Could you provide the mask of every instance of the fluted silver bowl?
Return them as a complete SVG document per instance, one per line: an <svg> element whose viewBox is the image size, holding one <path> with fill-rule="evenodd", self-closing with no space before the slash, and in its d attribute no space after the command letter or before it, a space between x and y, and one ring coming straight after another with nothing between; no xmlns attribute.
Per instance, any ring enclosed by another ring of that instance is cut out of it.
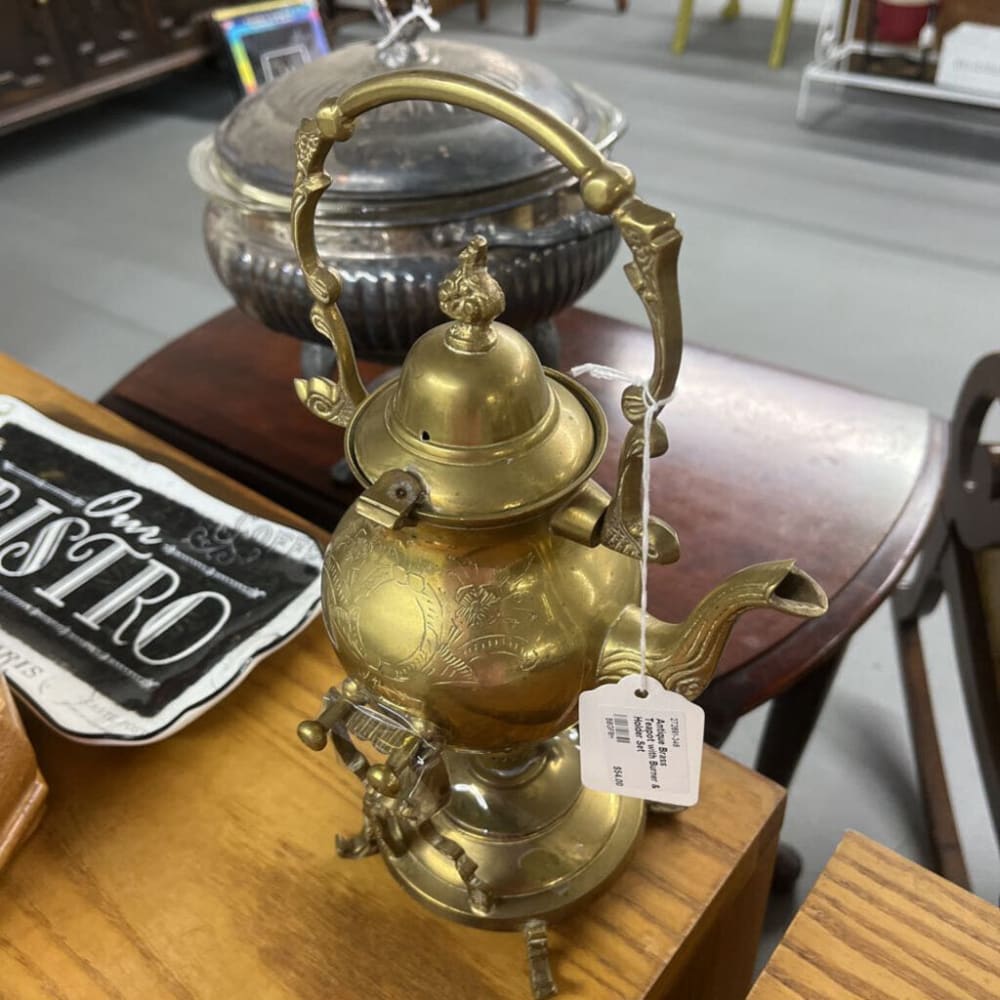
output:
<svg viewBox="0 0 1000 1000"><path fill-rule="evenodd" d="M456 252L478 233L490 243L490 266L507 294L504 320L532 337L543 336L547 319L579 298L609 266L618 243L617 232L607 218L593 215L583 207L575 180L543 151L502 123L447 105L408 102L379 109L360 119L352 141L336 147L328 169L334 179L316 217L317 246L344 278L340 305L360 357L398 363L421 333L442 320L436 297L438 282L455 267ZM320 339L309 322L311 299L296 261L289 228L289 197L294 173L293 136L299 120L350 83L390 70L372 44L361 43L344 48L275 81L243 101L215 132L192 148L189 164L194 180L209 195L204 218L205 243L214 269L241 309L274 329L309 340ZM546 69L484 48L435 39L411 48L408 64L415 62L479 76L515 91L558 114L607 152L624 132L624 117L613 105L579 85L568 84Z"/></svg>

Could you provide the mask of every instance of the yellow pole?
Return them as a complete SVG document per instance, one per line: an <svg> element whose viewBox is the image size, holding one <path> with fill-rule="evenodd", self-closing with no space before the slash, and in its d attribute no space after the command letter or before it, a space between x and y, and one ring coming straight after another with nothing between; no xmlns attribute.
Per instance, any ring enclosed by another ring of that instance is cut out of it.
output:
<svg viewBox="0 0 1000 1000"><path fill-rule="evenodd" d="M677 16L672 44L672 51L679 56L685 51L691 24L694 0L681 0Z"/></svg>
<svg viewBox="0 0 1000 1000"><path fill-rule="evenodd" d="M782 0L781 6L775 28L769 60L770 69L780 69L783 65L792 22L794 0Z"/></svg>

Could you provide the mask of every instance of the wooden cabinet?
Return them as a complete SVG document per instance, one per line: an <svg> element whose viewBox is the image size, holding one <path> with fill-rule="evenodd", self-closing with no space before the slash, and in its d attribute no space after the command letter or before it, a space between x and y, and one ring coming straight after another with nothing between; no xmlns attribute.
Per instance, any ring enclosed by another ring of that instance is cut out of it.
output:
<svg viewBox="0 0 1000 1000"><path fill-rule="evenodd" d="M0 6L0 121L7 108L51 94L68 83L65 64L49 5L38 0L5 0Z"/></svg>
<svg viewBox="0 0 1000 1000"><path fill-rule="evenodd" d="M116 73L124 67L151 57L154 53L150 27L141 0L49 0L49 5L67 49L66 53L74 78L88 80Z"/></svg>
<svg viewBox="0 0 1000 1000"><path fill-rule="evenodd" d="M209 52L211 41L207 12L220 4L217 0L1 0L0 5L0 133L94 100L199 61Z"/></svg>
<svg viewBox="0 0 1000 1000"><path fill-rule="evenodd" d="M208 3L204 0L156 0L155 4L151 2L153 27L158 43L167 51L182 50L203 39L207 30L204 19L205 11L212 8L225 5L221 0L217 3Z"/></svg>
<svg viewBox="0 0 1000 1000"><path fill-rule="evenodd" d="M942 0L938 20L939 37L943 37L946 33L964 22L971 22L996 26L1000 26L1000 5L994 0Z"/></svg>

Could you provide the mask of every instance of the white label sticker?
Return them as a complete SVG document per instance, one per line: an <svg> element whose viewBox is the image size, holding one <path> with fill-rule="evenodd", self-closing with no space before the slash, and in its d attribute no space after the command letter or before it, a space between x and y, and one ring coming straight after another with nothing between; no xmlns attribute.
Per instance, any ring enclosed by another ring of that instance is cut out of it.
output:
<svg viewBox="0 0 1000 1000"><path fill-rule="evenodd" d="M646 677L646 697L641 696L642 678L633 674L612 685L605 685L581 694L579 701L579 722L582 784L591 789L680 806L692 806L698 801L704 730L704 711L678 694L666 691L654 678Z"/></svg>

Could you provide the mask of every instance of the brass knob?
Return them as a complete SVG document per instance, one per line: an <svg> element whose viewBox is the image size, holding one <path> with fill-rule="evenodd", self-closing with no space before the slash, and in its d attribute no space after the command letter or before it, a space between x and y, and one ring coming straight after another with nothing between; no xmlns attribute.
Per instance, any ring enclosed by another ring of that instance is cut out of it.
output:
<svg viewBox="0 0 1000 1000"><path fill-rule="evenodd" d="M308 748L314 751L322 751L327 743L327 732L321 724L315 720L306 720L299 723L297 730L298 737Z"/></svg>
<svg viewBox="0 0 1000 1000"><path fill-rule="evenodd" d="M385 765L376 764L369 767L365 777L368 784L377 792L388 797L393 798L399 794L401 787L399 778L393 769Z"/></svg>

